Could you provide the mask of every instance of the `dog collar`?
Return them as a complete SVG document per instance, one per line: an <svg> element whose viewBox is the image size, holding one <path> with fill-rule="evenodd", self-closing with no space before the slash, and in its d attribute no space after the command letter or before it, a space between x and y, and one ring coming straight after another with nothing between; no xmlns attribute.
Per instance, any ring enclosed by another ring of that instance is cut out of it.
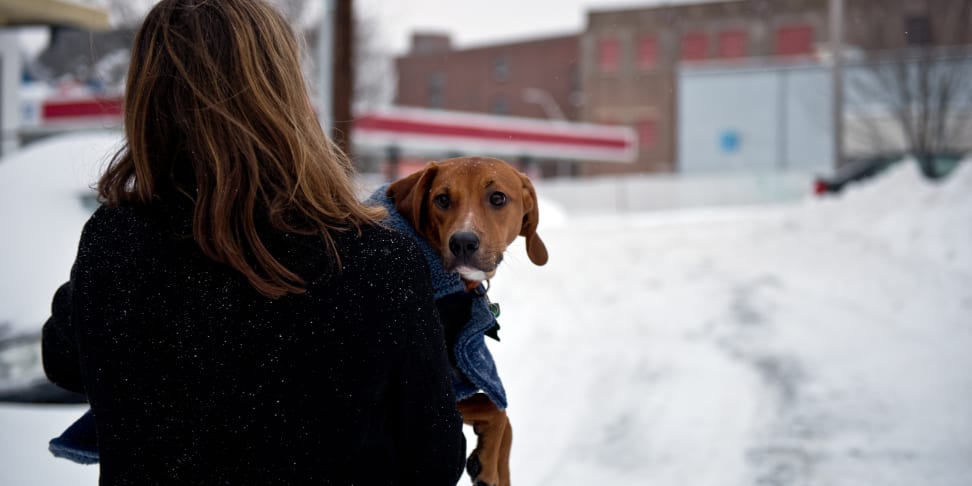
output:
<svg viewBox="0 0 972 486"><path fill-rule="evenodd" d="M463 282L466 288L466 291L474 293L479 296L485 296L488 291L489 287L489 280L481 281L470 281L463 279Z"/></svg>
<svg viewBox="0 0 972 486"><path fill-rule="evenodd" d="M479 282L475 281L470 281L462 280L465 284L467 291L479 297L485 298L487 304L490 312L495 319L498 319L500 315L500 304L490 301L488 294L490 286L490 281L488 280ZM497 331L499 330L499 325L498 323L485 334L497 340L499 340Z"/></svg>

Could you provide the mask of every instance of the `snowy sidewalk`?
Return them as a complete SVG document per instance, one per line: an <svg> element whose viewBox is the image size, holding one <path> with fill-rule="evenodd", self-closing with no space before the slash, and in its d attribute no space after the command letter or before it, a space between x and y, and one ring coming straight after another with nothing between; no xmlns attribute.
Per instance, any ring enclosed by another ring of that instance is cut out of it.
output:
<svg viewBox="0 0 972 486"><path fill-rule="evenodd" d="M523 255L511 255L490 293L503 307L501 342L492 346L508 389L515 437L512 469L519 484L603 485L972 485L972 264L972 167L966 167L943 187L931 188L908 166L838 201L810 202L796 207L587 219L540 230L552 255L548 267L534 268Z"/></svg>

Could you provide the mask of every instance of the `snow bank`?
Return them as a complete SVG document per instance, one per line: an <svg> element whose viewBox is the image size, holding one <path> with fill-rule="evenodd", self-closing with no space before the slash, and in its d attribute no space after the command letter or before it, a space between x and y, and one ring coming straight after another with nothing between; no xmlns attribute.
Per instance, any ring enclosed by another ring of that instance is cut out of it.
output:
<svg viewBox="0 0 972 486"><path fill-rule="evenodd" d="M62 459L56 459L47 452L48 441L62 432L86 410L88 406L32 405L22 405L0 404L0 429L3 433L0 443L0 483L9 486L98 485L98 468L94 466L81 466Z"/></svg>
<svg viewBox="0 0 972 486"><path fill-rule="evenodd" d="M90 203L93 193L91 189L101 169L119 146L120 134L116 132L75 133L37 142L0 161L0 223L4 236L0 240L0 252L3 256L0 283L0 324L6 323L10 332L36 332L48 316L52 295L59 285L68 279L70 268L76 254L81 228L93 210Z"/></svg>
<svg viewBox="0 0 972 486"><path fill-rule="evenodd" d="M491 346L507 386L514 429L513 472L523 484L700 485L804 484L967 485L972 475L972 373L972 327L968 317L972 312L972 216L972 164L967 164L942 184L928 183L909 164L836 197L795 206L616 215L568 219L568 224L540 232L550 251L550 264L534 268L518 248L493 283L491 296L503 305L503 342Z"/></svg>
<svg viewBox="0 0 972 486"><path fill-rule="evenodd" d="M890 250L907 257L929 259L937 263L967 269L972 268L972 212L972 163L963 163L944 181L930 181L923 176L914 161L906 161L869 181L849 186L846 191L836 197L816 200L818 208L816 218L821 224L828 223L836 230L856 233L888 245Z"/></svg>

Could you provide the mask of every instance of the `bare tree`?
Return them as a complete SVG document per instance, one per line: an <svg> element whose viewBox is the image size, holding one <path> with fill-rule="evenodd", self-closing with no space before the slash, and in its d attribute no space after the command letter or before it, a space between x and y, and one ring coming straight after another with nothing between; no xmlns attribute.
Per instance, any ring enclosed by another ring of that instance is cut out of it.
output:
<svg viewBox="0 0 972 486"><path fill-rule="evenodd" d="M360 10L355 10L355 38L354 65L355 71L354 106L357 111L363 111L390 104L392 99L395 85L395 76L392 55L389 50L388 46L384 45L379 34L380 26L376 19L363 14Z"/></svg>
<svg viewBox="0 0 972 486"><path fill-rule="evenodd" d="M130 28L136 26L141 20L156 0L74 0L80 3L95 7L102 8L108 11L112 24L117 27L124 28Z"/></svg>
<svg viewBox="0 0 972 486"><path fill-rule="evenodd" d="M894 145L915 157L925 175L930 178L938 178L936 158L948 154L957 154L966 148L972 101L972 32L968 27L972 14L972 4L966 0L926 0L915 2L857 2L850 13L852 39L863 51L862 60L850 66L847 80L850 101L857 111L850 135L872 151L886 151Z"/></svg>
<svg viewBox="0 0 972 486"><path fill-rule="evenodd" d="M113 23L118 26L129 27L137 25L145 15L150 5L145 2L128 0L107 0L107 7L110 13Z"/></svg>
<svg viewBox="0 0 972 486"><path fill-rule="evenodd" d="M353 0L338 0L335 4L336 26L329 35L334 35L334 72L333 87L334 127L332 135L349 152L349 138L352 127L352 105L360 111L383 105L390 101L394 84L391 56L381 42L376 21L355 9ZM298 34L304 75L310 90L316 95L319 55L317 51L320 8L314 9L314 3L309 0L269 0L288 21ZM81 0L108 9L116 25L128 27L136 25L141 21L153 0ZM89 71L94 69L104 78L123 78L128 64L115 62L118 55L103 62L100 55L93 55Z"/></svg>
<svg viewBox="0 0 972 486"><path fill-rule="evenodd" d="M352 63L354 72L353 105L356 111L364 111L388 104L392 98L395 82L392 55L379 34L380 27L377 19L364 12L355 3L353 15ZM315 23L303 32L307 51L305 57L308 79L316 84L316 71L317 53L313 50L316 45L319 25Z"/></svg>
<svg viewBox="0 0 972 486"><path fill-rule="evenodd" d="M307 20L304 14L307 12L308 0L269 0L269 3L273 4L284 17L296 30L300 29L300 25Z"/></svg>

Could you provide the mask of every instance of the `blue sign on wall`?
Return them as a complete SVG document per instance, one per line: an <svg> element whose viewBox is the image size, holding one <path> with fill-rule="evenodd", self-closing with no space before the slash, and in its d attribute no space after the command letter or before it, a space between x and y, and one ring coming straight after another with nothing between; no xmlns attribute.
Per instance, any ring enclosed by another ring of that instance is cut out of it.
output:
<svg viewBox="0 0 972 486"><path fill-rule="evenodd" d="M737 152L741 145L741 136L737 131L731 129L727 130L723 130L720 134L719 139L719 145L722 152L727 154L731 154Z"/></svg>

